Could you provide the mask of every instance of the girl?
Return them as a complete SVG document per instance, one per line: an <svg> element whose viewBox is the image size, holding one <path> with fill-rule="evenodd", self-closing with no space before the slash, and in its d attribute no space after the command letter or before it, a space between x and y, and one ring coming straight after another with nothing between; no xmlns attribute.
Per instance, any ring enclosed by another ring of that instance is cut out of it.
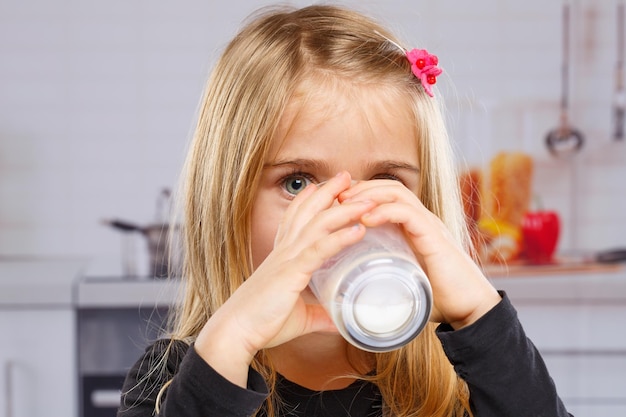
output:
<svg viewBox="0 0 626 417"><path fill-rule="evenodd" d="M404 53L388 31L360 14L333 6L312 6L297 10L274 9L257 16L229 44L209 79L187 165L185 212L185 298L178 310L171 336L152 344L127 375L118 416L222 417L237 416L500 416L568 416L538 353L527 339L505 294L497 293L468 254L469 244L443 120L431 90L439 71L436 58L422 49ZM396 351L376 354L358 350L344 340L307 286L312 273L328 258L362 238L366 228L388 223L399 223L431 282L434 298L432 322L414 341Z"/></svg>

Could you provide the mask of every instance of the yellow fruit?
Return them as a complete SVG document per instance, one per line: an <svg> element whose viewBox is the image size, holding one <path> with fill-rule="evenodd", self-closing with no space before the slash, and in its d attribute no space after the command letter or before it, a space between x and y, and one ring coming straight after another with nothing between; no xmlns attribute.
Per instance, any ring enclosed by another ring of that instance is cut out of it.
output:
<svg viewBox="0 0 626 417"><path fill-rule="evenodd" d="M491 218L481 218L478 223L478 228L482 236L483 243L482 248L478 248L480 257L483 262L494 263L500 263L510 261L516 258L519 254L521 250L521 242L522 234L520 228L503 221Z"/></svg>

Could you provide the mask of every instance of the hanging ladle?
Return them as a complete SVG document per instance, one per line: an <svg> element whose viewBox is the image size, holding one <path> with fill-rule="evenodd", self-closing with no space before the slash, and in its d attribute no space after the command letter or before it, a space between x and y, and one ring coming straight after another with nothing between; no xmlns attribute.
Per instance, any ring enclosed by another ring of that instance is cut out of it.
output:
<svg viewBox="0 0 626 417"><path fill-rule="evenodd" d="M563 57L562 68L562 89L560 123L559 127L549 132L546 138L546 144L551 154L555 156L569 155L577 152L582 148L584 141L584 137L582 133L569 124L568 110L569 72L569 40L570 36L569 21L569 5L566 0L563 7L562 29L563 47L562 53Z"/></svg>

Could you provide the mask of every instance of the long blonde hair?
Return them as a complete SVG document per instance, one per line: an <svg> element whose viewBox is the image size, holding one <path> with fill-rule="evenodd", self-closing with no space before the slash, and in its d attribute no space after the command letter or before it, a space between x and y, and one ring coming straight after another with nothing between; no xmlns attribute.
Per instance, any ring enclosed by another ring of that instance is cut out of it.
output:
<svg viewBox="0 0 626 417"><path fill-rule="evenodd" d="M428 209L439 216L462 244L468 241L459 200L454 165L438 101L427 96L419 82L412 74L407 60L391 34L378 24L358 13L335 6L312 6L300 9L285 8L266 10L253 18L228 45L208 81L186 166L184 196L184 298L175 316L172 339L192 342L210 317L231 295L252 272L251 241L251 214L253 199L263 165L284 109L298 86L315 74L341 78L356 83L375 83L406 94L414 104L415 126L420 155L421 187L418 196ZM470 413L467 386L455 373L444 353L431 324L411 343L398 351L376 355L377 368L372 380L380 389L387 414L395 416L462 416ZM276 399L273 389L276 374L261 351L252 366L266 377L272 393L266 404L269 416L275 415Z"/></svg>

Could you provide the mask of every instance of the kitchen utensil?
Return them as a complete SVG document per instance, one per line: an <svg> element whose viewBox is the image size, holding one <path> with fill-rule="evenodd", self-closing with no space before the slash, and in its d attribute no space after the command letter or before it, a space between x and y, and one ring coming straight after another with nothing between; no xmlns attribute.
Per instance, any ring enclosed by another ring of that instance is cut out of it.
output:
<svg viewBox="0 0 626 417"><path fill-rule="evenodd" d="M102 223L124 232L136 232L142 234L146 239L149 255L149 273L151 277L162 278L170 276L179 276L180 273L179 262L180 257L176 249L178 246L177 242L179 231L179 227L170 225L166 223L156 223L142 226L118 219L105 219Z"/></svg>
<svg viewBox="0 0 626 417"><path fill-rule="evenodd" d="M617 40L617 53L615 79L615 90L613 103L614 139L619 140L624 139L624 124L626 113L626 92L624 88L624 76L623 72L624 68L624 1L618 3L616 16Z"/></svg>
<svg viewBox="0 0 626 417"><path fill-rule="evenodd" d="M626 248L617 248L615 249L610 249L601 251L596 254L596 261L602 263L613 263L626 262Z"/></svg>
<svg viewBox="0 0 626 417"><path fill-rule="evenodd" d="M551 154L555 156L570 155L576 153L582 148L584 141L584 136L580 131L570 125L568 113L569 99L569 64L570 14L569 3L566 1L563 6L562 17L562 68L561 72L562 80L562 93L560 109L560 126L554 130L550 131L546 137L546 144Z"/></svg>
<svg viewBox="0 0 626 417"><path fill-rule="evenodd" d="M123 220L117 219L104 219L102 223L125 233L139 233L145 237L147 244L149 255L149 276L157 278L164 278L170 276L180 276L181 270L181 257L179 239L180 227L177 225L172 225L168 223L171 192L166 188L161 191L157 200L156 215L156 222L144 226Z"/></svg>

